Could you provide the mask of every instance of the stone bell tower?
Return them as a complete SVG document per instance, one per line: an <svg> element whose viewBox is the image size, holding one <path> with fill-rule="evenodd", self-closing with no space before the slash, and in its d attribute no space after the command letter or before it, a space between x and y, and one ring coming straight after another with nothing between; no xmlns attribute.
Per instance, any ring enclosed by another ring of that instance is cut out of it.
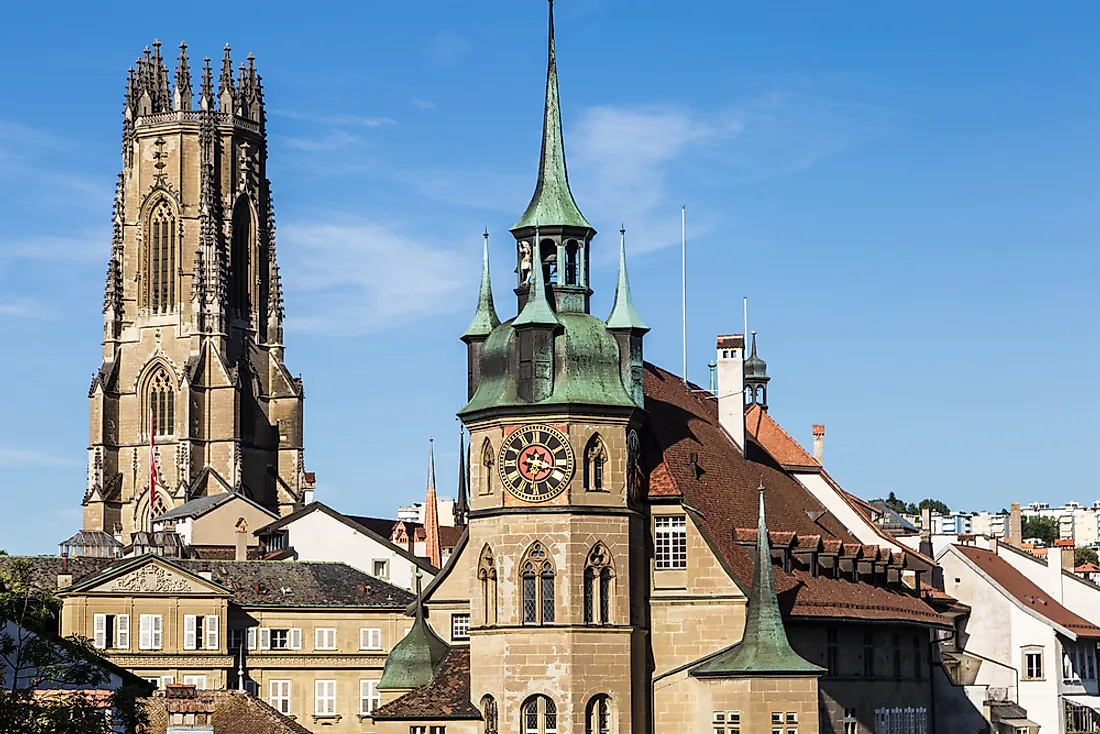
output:
<svg viewBox="0 0 1100 734"><path fill-rule="evenodd" d="M83 499L85 530L121 534L125 543L133 531L148 530L150 518L194 498L236 491L273 510L290 512L303 498L302 414L303 386L283 364L283 302L275 248L274 214L266 171L267 148L263 88L251 54L235 75L229 49L226 45L216 88L209 57L204 61L197 97L193 90L186 44L181 44L173 84L157 41L129 72L123 110L122 167L116 186L112 243L105 290L102 363L91 381L88 483ZM150 483L156 467L155 507L150 508Z"/></svg>
<svg viewBox="0 0 1100 734"><path fill-rule="evenodd" d="M639 430L646 419L642 391L642 341L648 329L633 307L625 261L625 230L620 232L620 267L614 307L606 321L590 314L590 252L596 232L579 210L568 183L559 96L552 2L539 178L530 204L514 228L517 316L501 323L492 296L486 243L477 313L462 338L468 347L468 403L459 414L471 435L471 472L468 552L473 552L476 566L470 630L472 699L488 721L499 716L500 731L555 732L607 731L610 716L614 731L647 731L649 715L646 639L648 622L644 594L648 591L644 509L641 498Z"/></svg>

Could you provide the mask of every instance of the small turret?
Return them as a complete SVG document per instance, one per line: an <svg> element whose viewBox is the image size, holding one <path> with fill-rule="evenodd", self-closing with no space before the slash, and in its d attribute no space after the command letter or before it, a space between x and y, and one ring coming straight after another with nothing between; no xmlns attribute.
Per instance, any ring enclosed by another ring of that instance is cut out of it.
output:
<svg viewBox="0 0 1100 734"><path fill-rule="evenodd" d="M643 337L650 329L641 318L633 305L627 271L625 245L625 224L620 228L620 261L617 285L613 308L606 322L609 331L613 333L619 345L622 377L624 386L638 407L644 407L643 379L644 375L643 352Z"/></svg>
<svg viewBox="0 0 1100 734"><path fill-rule="evenodd" d="M190 75L189 62L187 55L187 43L180 43L180 53L177 66L173 99L173 108L177 111L190 111L192 107L192 84Z"/></svg>
<svg viewBox="0 0 1100 734"><path fill-rule="evenodd" d="M767 410L768 406L767 399L767 386L770 379L766 372L767 366L765 361L757 355L756 331L752 331L751 354L744 364L744 380L746 400L746 405L759 404L762 409Z"/></svg>
<svg viewBox="0 0 1100 734"><path fill-rule="evenodd" d="M203 73L200 91L200 110L207 111L214 111L214 101L212 77L211 60L209 57L204 57Z"/></svg>
<svg viewBox="0 0 1100 734"><path fill-rule="evenodd" d="M473 397L480 379L480 357L485 340L500 323L494 304L490 273L488 244L490 235L486 229L484 233L482 274L476 313L468 328L461 338L468 346L468 399Z"/></svg>
<svg viewBox="0 0 1100 734"><path fill-rule="evenodd" d="M532 269L529 295L523 308L512 324L519 337L519 378L518 391L520 398L529 402L536 402L546 399L554 392L554 334L560 325L547 300L542 268L536 267ZM536 240L539 233L536 226Z"/></svg>
<svg viewBox="0 0 1100 734"><path fill-rule="evenodd" d="M378 690L411 690L431 683L439 666L449 650L449 646L441 639L427 623L425 618L421 582L422 573L417 569L416 576L416 586L417 596L414 622L407 633L392 649L386 659L384 669L378 685Z"/></svg>

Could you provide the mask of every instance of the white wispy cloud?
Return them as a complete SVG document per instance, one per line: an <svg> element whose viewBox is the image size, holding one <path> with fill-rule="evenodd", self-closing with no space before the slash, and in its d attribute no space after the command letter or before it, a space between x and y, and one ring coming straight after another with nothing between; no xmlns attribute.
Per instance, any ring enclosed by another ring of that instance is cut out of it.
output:
<svg viewBox="0 0 1100 734"><path fill-rule="evenodd" d="M36 300L24 298L14 298L16 299L0 300L0 318L11 318L35 320L49 320L53 315Z"/></svg>
<svg viewBox="0 0 1100 734"><path fill-rule="evenodd" d="M419 98L413 98L409 101L413 106L423 110L432 110L436 109L436 104L427 100Z"/></svg>
<svg viewBox="0 0 1100 734"><path fill-rule="evenodd" d="M51 236L35 236L13 240L0 240L0 260L11 259L18 259L42 261L63 261L68 262L97 260L101 259L106 262L110 248L110 233L105 231L101 233L89 233L82 235L69 237Z"/></svg>
<svg viewBox="0 0 1100 734"><path fill-rule="evenodd" d="M295 253L284 272L288 291L302 294L288 320L288 328L332 335L345 335L371 332L449 310L466 291L467 279L455 275L471 268L471 260L455 252L431 247L403 233L398 227L365 220L355 220L339 223L323 221L290 223L280 227L280 238L291 246L283 251Z"/></svg>
<svg viewBox="0 0 1100 734"><path fill-rule="evenodd" d="M378 116L340 115L319 115L290 110L280 110L273 113L279 116L291 119L301 120L334 127L351 127L372 128L396 125L397 121L390 117Z"/></svg>
<svg viewBox="0 0 1100 734"><path fill-rule="evenodd" d="M80 459L68 456L61 456L31 449L23 449L0 446L0 466L33 466L48 467L75 466L83 463Z"/></svg>
<svg viewBox="0 0 1100 734"><path fill-rule="evenodd" d="M282 143L289 148L309 152L318 152L342 150L353 146L359 143L361 139L342 130L331 130L317 137L303 137L279 136Z"/></svg>

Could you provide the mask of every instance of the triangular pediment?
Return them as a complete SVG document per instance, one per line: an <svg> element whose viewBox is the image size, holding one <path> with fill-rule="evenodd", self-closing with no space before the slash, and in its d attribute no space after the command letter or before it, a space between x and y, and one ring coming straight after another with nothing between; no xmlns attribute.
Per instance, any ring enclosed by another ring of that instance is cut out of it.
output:
<svg viewBox="0 0 1100 734"><path fill-rule="evenodd" d="M69 592L106 594L163 595L228 595L228 589L189 572L155 556L147 556L131 564L127 564L85 581L71 588Z"/></svg>

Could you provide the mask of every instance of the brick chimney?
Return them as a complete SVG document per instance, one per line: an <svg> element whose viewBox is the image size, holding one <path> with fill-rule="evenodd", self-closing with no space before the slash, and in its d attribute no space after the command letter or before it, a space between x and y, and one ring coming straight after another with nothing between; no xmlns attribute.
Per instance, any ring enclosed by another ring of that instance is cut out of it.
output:
<svg viewBox="0 0 1100 734"><path fill-rule="evenodd" d="M1008 542L1017 548L1021 546L1023 542L1022 533L1022 520L1020 502L1013 502L1010 507L1008 537Z"/></svg>
<svg viewBox="0 0 1100 734"><path fill-rule="evenodd" d="M68 552L61 554L61 566L57 578L57 589L63 589L73 584L73 576L70 570Z"/></svg>
<svg viewBox="0 0 1100 734"><path fill-rule="evenodd" d="M825 426L822 424L812 424L813 446L813 456L819 463L823 463L823 445L825 434Z"/></svg>
<svg viewBox="0 0 1100 734"><path fill-rule="evenodd" d="M743 453L745 449L745 409L744 386L744 350L745 338L743 334L718 336L716 341L717 387L719 423Z"/></svg>
<svg viewBox="0 0 1100 734"><path fill-rule="evenodd" d="M1075 542L1071 539L1060 539L1055 541L1055 548L1047 552L1052 555L1056 550L1059 552L1061 568L1068 571L1072 572L1074 568Z"/></svg>

